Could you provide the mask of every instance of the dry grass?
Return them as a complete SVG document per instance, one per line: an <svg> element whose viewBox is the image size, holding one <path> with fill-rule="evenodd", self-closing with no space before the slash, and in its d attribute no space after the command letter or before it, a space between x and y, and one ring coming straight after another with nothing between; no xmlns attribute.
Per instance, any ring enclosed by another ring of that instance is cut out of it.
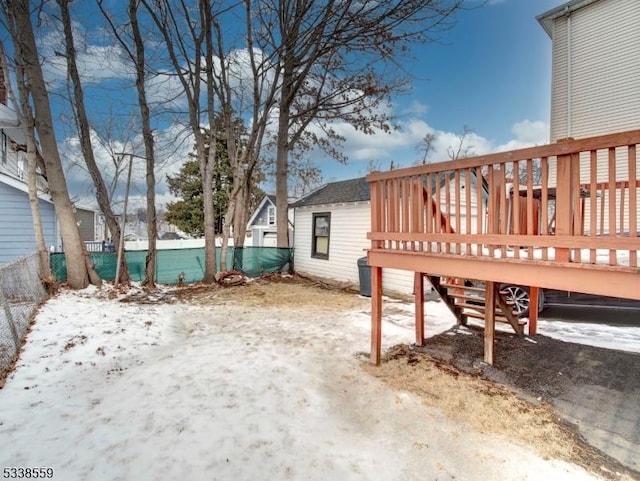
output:
<svg viewBox="0 0 640 481"><path fill-rule="evenodd" d="M178 291L178 296L183 300L202 304L233 305L241 304L247 307L267 307L273 305L279 308L286 307L295 309L317 306L324 309L339 310L351 309L368 304L367 300L355 296L353 292L337 286L332 287L294 276L283 276L276 275L251 281L244 285L228 287L213 286L200 286L182 289Z"/></svg>
<svg viewBox="0 0 640 481"><path fill-rule="evenodd" d="M573 428L562 421L550 406L544 403L535 404L520 397L515 392L495 383L464 373L425 354L413 351L407 346L396 346L387 352L380 367L376 367L363 363L363 370L380 379L393 388L416 394L428 405L438 408L448 417L461 422L479 432L498 435L516 444L533 449L542 457L558 459L577 464L594 473L611 479L630 480L632 476L616 474L611 460L583 441Z"/></svg>

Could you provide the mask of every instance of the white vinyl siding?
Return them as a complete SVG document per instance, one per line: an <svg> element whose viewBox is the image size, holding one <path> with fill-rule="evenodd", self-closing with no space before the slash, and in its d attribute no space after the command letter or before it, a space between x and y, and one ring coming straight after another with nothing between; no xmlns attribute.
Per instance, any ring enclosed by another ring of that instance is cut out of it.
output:
<svg viewBox="0 0 640 481"><path fill-rule="evenodd" d="M366 256L366 250L372 245L366 236L370 229L370 202L334 205L326 205L299 207L295 209L294 263L296 271L305 274L341 281L347 281L359 286L359 275L357 260L362 257ZM329 259L312 258L312 221L314 213L331 213L331 219L329 249ZM392 292L409 295L413 292L413 272L390 269L383 269L383 289L388 292Z"/></svg>
<svg viewBox="0 0 640 481"><path fill-rule="evenodd" d="M554 23L552 82L551 137L552 142L565 137L582 138L640 128L640 33L640 11L637 0L601 0L571 13L570 21L565 17L557 18ZM568 113L572 117L568 123Z"/></svg>
<svg viewBox="0 0 640 481"><path fill-rule="evenodd" d="M466 173L460 178L460 192L458 195L458 199L460 210L460 215L456 216L456 187L454 179L450 179L449 186L449 203L447 204L446 188L442 186L440 194L440 204L441 212L446 215L450 215L451 226L454 232L462 234L477 234L477 192L475 188L475 181L472 180L470 200L470 231L467 233L467 227L466 180Z"/></svg>
<svg viewBox="0 0 640 481"><path fill-rule="evenodd" d="M572 12L569 22L566 16L555 19L553 26L553 37L551 131L551 142L568 137L578 139L640 128L640 27L640 11L637 0L600 0ZM626 153L619 150L616 155L616 181L628 180L628 161ZM609 179L607 152L598 152L597 182L605 182ZM608 201L605 196L597 201L604 201L604 211L598 207L597 221L598 229L603 226L608 233L609 220ZM580 157L580 174L581 184L590 182L589 154L585 153ZM556 160L552 158L549 162L549 186L556 186L557 171ZM622 212L622 226L618 212L616 223L626 230L629 215ZM588 203L585 207L585 229L589 230L591 213ZM640 167L640 152L635 164Z"/></svg>
<svg viewBox="0 0 640 481"><path fill-rule="evenodd" d="M568 121L568 89L567 34L567 22L565 18L555 20L553 29L552 50L552 74L551 97L551 143L567 137Z"/></svg>
<svg viewBox="0 0 640 481"><path fill-rule="evenodd" d="M572 137L579 138L640 128L640 11L637 0L602 0L575 12L572 17L571 57L572 61Z"/></svg>
<svg viewBox="0 0 640 481"><path fill-rule="evenodd" d="M5 183L0 180L0 226L0 264L5 264L36 251L35 237L28 194ZM53 203L40 200L40 211L45 240L48 246L57 244L57 229Z"/></svg>

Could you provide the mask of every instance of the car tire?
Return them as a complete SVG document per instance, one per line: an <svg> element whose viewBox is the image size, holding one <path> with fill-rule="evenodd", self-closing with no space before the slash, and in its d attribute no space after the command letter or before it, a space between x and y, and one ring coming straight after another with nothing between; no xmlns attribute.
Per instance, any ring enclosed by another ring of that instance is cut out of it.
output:
<svg viewBox="0 0 640 481"><path fill-rule="evenodd" d="M516 285L503 285L501 288L501 292L505 294L507 300L513 302L513 308L519 318L528 317L530 308L530 301L529 288ZM538 312L541 312L544 307L544 293L542 289L539 289Z"/></svg>

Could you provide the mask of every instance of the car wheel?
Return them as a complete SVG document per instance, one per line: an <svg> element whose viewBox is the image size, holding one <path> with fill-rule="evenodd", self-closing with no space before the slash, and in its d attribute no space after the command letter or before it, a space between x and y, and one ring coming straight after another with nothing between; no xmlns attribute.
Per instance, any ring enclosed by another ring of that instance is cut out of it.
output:
<svg viewBox="0 0 640 481"><path fill-rule="evenodd" d="M528 288L515 285L503 285L501 290L505 295L507 300L513 303L514 312L520 317L528 317L530 306L530 297ZM540 288L539 293L538 312L541 312L544 306L544 292Z"/></svg>

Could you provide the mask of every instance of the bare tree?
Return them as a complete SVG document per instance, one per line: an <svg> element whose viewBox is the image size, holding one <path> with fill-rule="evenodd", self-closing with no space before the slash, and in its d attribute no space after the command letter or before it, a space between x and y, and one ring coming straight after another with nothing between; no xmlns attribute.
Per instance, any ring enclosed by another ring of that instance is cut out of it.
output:
<svg viewBox="0 0 640 481"><path fill-rule="evenodd" d="M434 132L427 132L424 136L421 141L418 145L418 149L422 154L422 159L415 163L417 165L421 164L424 165L429 162L428 158L429 154L432 150L433 144L437 137Z"/></svg>
<svg viewBox="0 0 640 481"><path fill-rule="evenodd" d="M123 234L112 208L108 190L96 161L91 138L91 128L84 101L84 94L76 60L76 55L69 0L56 0L60 10L65 42L65 55L67 66L67 73L72 85L71 105L80 141L82 154L95 188L97 201L113 239L114 245L120 245L120 238ZM120 266L116 269L119 277L115 282L119 283L126 283L130 280L125 257L120 258Z"/></svg>
<svg viewBox="0 0 640 481"><path fill-rule="evenodd" d="M448 146L447 151L448 155L451 160L457 160L463 158L469 157L475 155L475 153L473 149L473 145L469 145L469 138L474 132L468 126L464 126L462 133L456 136L456 140L455 144Z"/></svg>
<svg viewBox="0 0 640 481"><path fill-rule="evenodd" d="M0 4L14 47L14 61L24 72L25 88L29 95L29 103L33 103L34 111L35 129L43 150L46 173L60 228L65 254L67 269L67 282L74 290L86 287L89 282L100 284L101 282L92 265L79 232L69 195L55 135L49 100L33 30L30 0L1 0Z"/></svg>
<svg viewBox="0 0 640 481"><path fill-rule="evenodd" d="M214 223L215 217L213 201L213 166L215 162L216 149L209 149L207 153L205 135L201 125L208 118L210 130L214 136L218 129L215 125L214 96L210 86L203 91L203 78L206 74L206 70L212 68L207 62L213 57L210 50L211 28L211 0L199 0L196 9L182 1L172 2L168 0L141 0L162 38L175 73L181 85L188 107L189 125L195 140L195 146L203 181L204 222L205 234L205 265L203 282L214 282L216 273L215 228ZM215 138L210 143L215 146Z"/></svg>
<svg viewBox="0 0 640 481"><path fill-rule="evenodd" d="M98 6L109 24L115 37L126 53L135 70L135 79L145 152L145 167L147 226L148 248L145 264L145 278L142 284L149 288L155 287L155 275L157 263L157 241L158 237L157 216L155 193L156 181L155 174L156 152L153 130L151 126L151 116L146 85L148 67L146 57L145 44L140 27L139 14L140 1L130 0L128 6L128 17L131 39L127 39L113 19L109 11L105 8L103 0L98 0ZM134 153L130 153L130 160L133 160Z"/></svg>
<svg viewBox="0 0 640 481"><path fill-rule="evenodd" d="M138 95L138 102L141 114L142 128L145 149L146 167L146 187L148 250L145 267L145 278L142 284L148 287L154 287L157 258L156 243L158 237L157 220L155 201L155 148L149 108L145 86L146 74L145 48L140 29L138 18L138 10L139 2L135 0L129 0L129 18L133 35L135 48L135 58L134 62L136 73L136 87ZM129 56L134 58L130 51Z"/></svg>
<svg viewBox="0 0 640 481"><path fill-rule="evenodd" d="M384 2L363 2L359 0L316 0L278 1L272 0L259 3L260 13L254 17L260 21L264 40L277 61L279 89L276 152L276 187L278 247L288 247L287 198L287 182L289 174L289 154L296 144L306 137L339 158L340 153L333 142L322 143L320 137L309 132L310 125L315 124L331 139L339 141L340 137L331 127L331 122L339 119L366 133L373 133L376 129L389 130L391 120L381 107L392 93L400 91L406 87L407 79L396 65L397 59L406 54L413 42L424 43L430 41L433 32L444 27L453 14L464 5L464 0L391 0Z"/></svg>
<svg viewBox="0 0 640 481"><path fill-rule="evenodd" d="M6 60L4 43L0 40L0 77L0 82L3 82L19 118L19 123L25 135L26 143L27 169L28 191L37 250L40 262L40 271L42 279L48 282L52 281L52 277L47 246L45 240L40 211L37 182L38 153L35 137L33 111L27 100L26 81L23 67L16 68L15 73L17 80L16 84L19 91L19 100L14 93L9 80L9 69Z"/></svg>
<svg viewBox="0 0 640 481"><path fill-rule="evenodd" d="M226 270L226 248L232 225L235 248L243 246L249 213L250 195L259 176L261 157L261 149L269 123L271 113L277 99L277 72L273 67L273 60L265 54L260 41L260 31L255 31L255 12L251 1L236 4L238 9L243 9L239 17L244 20L247 58L244 62L239 56L228 52L225 39L225 19L221 14L211 18L214 32L211 45L217 64L211 56L211 70L207 72L207 81L219 101L224 135L233 179L223 226L223 239L221 257L221 270ZM244 124L236 118L243 114L247 119L248 128L245 132Z"/></svg>

